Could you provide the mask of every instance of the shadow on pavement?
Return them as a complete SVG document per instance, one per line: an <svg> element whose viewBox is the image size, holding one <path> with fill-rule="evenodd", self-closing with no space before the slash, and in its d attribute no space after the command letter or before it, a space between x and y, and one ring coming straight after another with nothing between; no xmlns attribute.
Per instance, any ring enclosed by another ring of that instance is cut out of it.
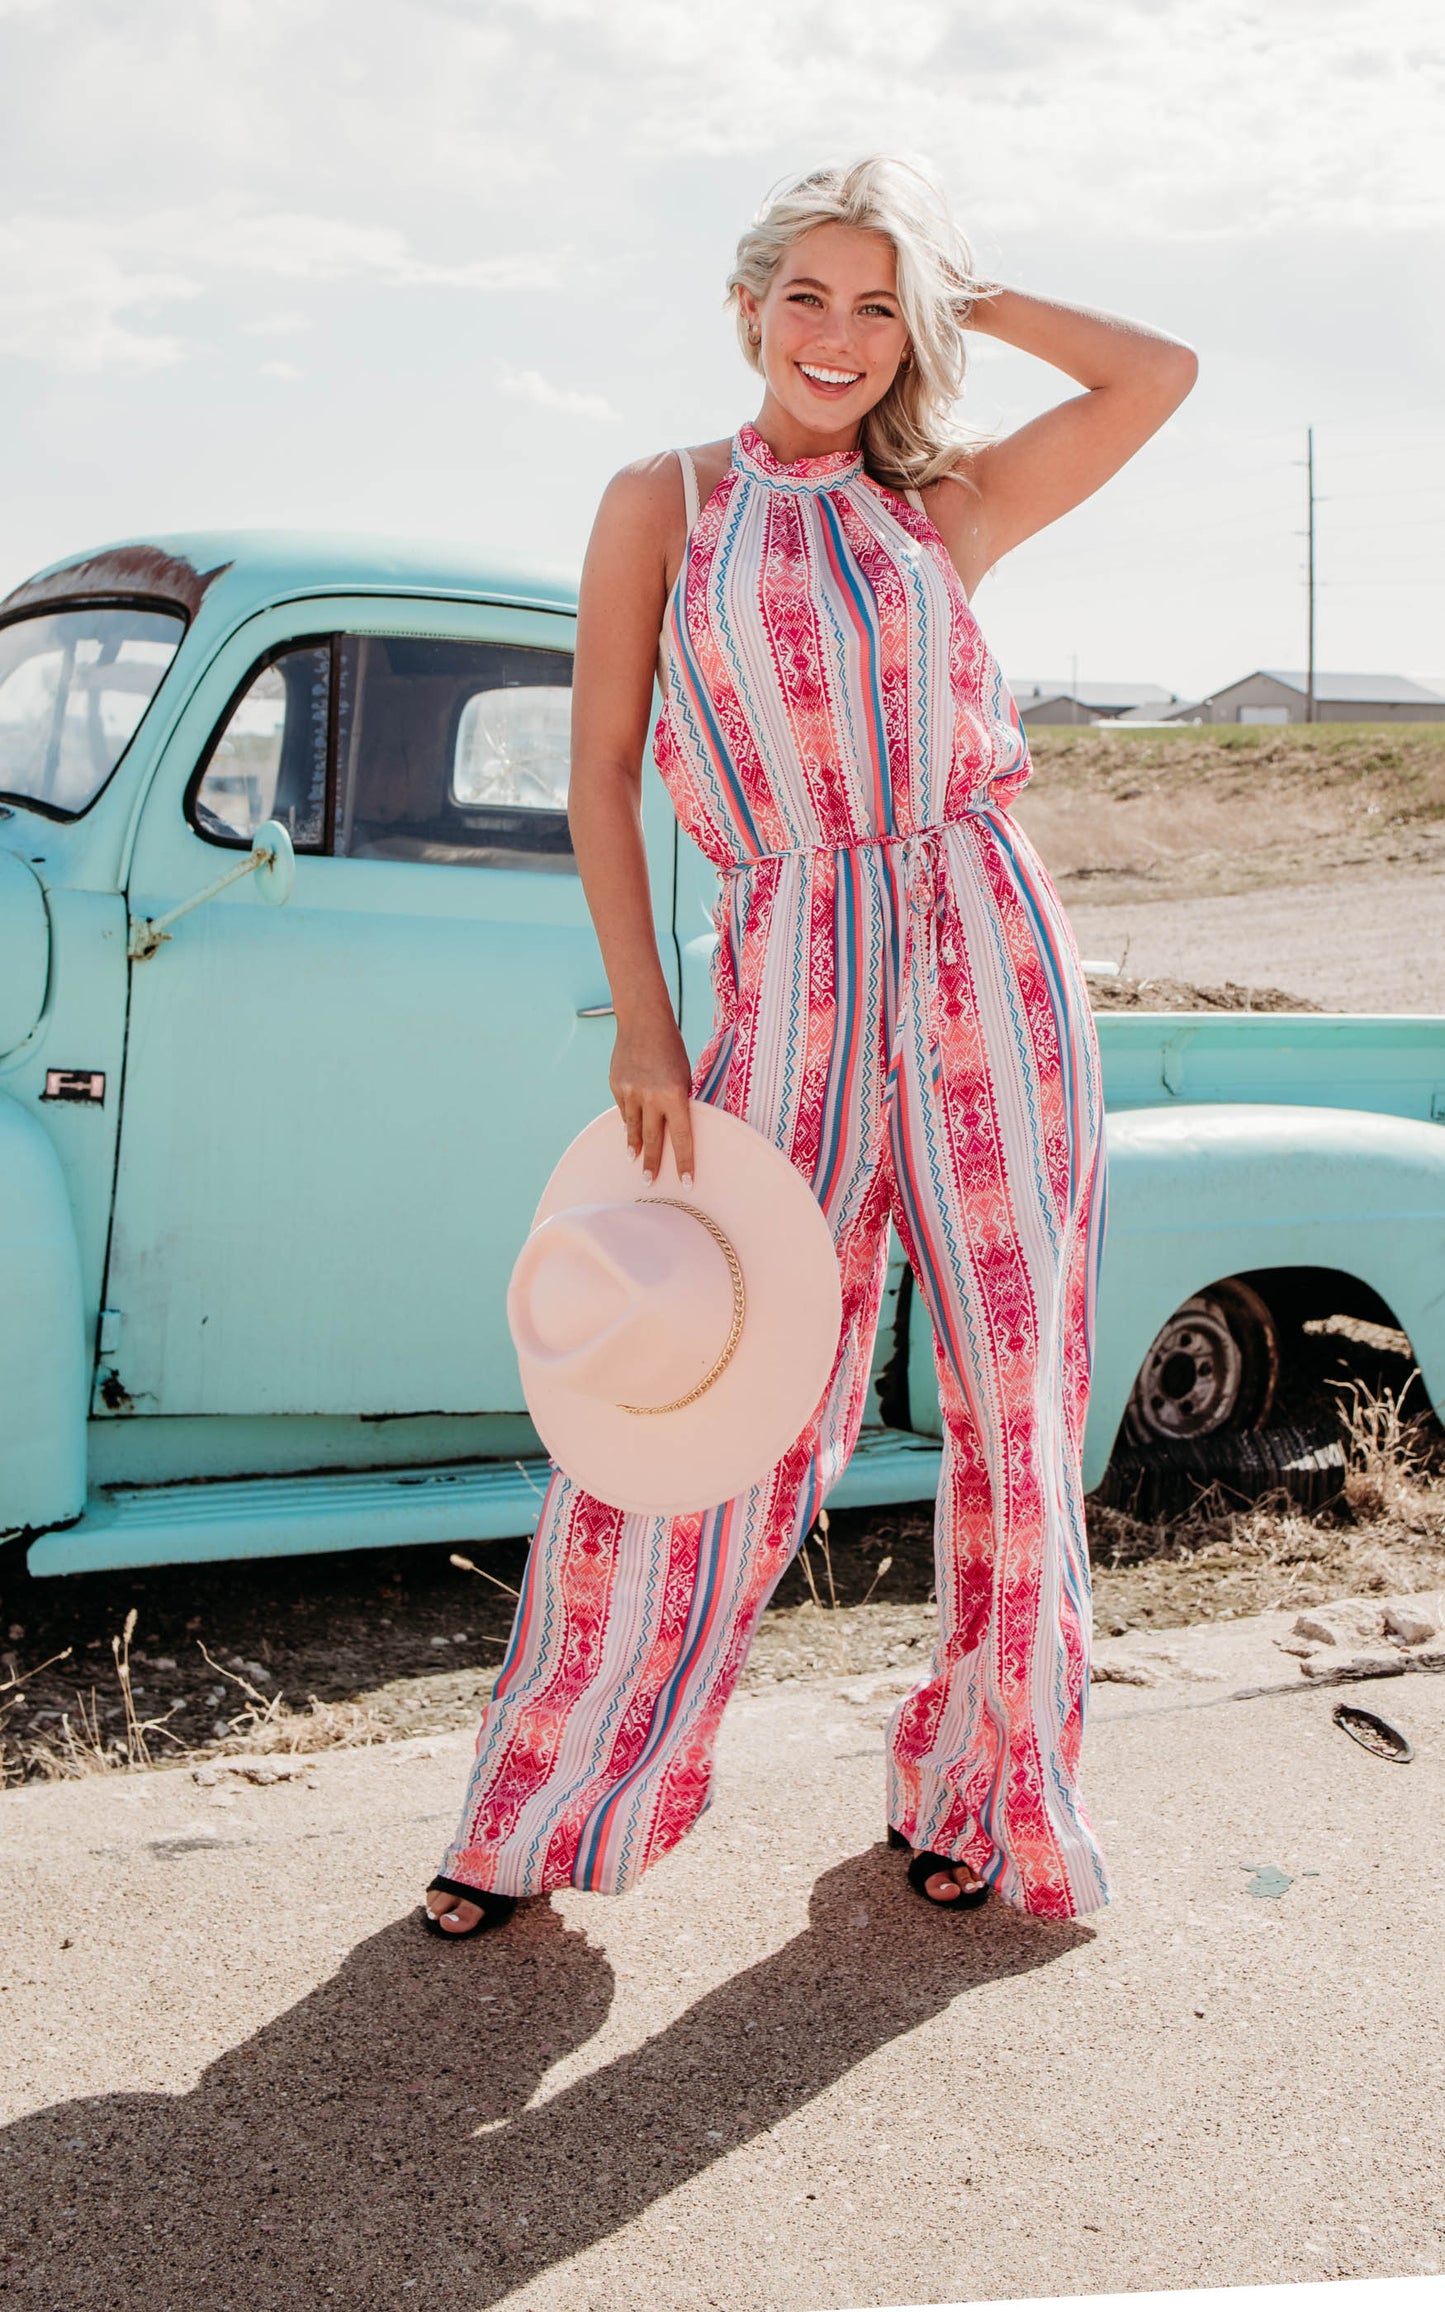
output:
<svg viewBox="0 0 1445 2312"><path fill-rule="evenodd" d="M366 1940L326 1984L211 2066L189 2094L117 2094L58 2105L0 2131L0 2192L8 2302L55 2312L169 2312L197 2300L213 2312L278 2312L332 2295L354 2312L418 2302L430 2290L469 2307L487 2305L602 2240L725 2154L800 2108L854 2067L980 1985L1037 1968L1092 1938L1088 1928L1030 1920L996 1902L971 1918L934 1918L903 1888L897 1859L880 1846L833 1867L815 1884L807 1929L758 1964L730 1978L637 2048L527 2109L548 2067L595 2035L608 2013L614 1982L607 1959L544 1903L526 1907L504 1933L450 1950L423 1937L412 1915Z"/></svg>

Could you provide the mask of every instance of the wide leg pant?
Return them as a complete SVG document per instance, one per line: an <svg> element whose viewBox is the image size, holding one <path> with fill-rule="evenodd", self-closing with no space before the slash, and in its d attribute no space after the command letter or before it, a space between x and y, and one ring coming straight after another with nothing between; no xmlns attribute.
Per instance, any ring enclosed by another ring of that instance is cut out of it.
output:
<svg viewBox="0 0 1445 2312"><path fill-rule="evenodd" d="M1006 1898L1041 1916L1084 1915L1107 1901L1106 1873L1076 1785L1088 1669L1089 1591L1079 1467L1103 1201L1099 1073L1091 1015L1068 924L1036 856L1006 813L986 810L912 836L769 857L725 873L718 914L717 1021L693 1089L768 1134L810 1180L833 1229L843 1280L843 1326L834 1373L814 1421L767 1479L712 1511L672 1519L619 1512L554 1472L545 1500L508 1652L486 1711L448 1876L521 1896L565 1884L620 1893L691 1827L707 1801L716 1731L764 1606L853 1448L864 1408L892 1218L934 1326L945 1430L935 1530L940 1633L928 1674L891 1720L888 1818L913 1843L972 1863Z"/></svg>

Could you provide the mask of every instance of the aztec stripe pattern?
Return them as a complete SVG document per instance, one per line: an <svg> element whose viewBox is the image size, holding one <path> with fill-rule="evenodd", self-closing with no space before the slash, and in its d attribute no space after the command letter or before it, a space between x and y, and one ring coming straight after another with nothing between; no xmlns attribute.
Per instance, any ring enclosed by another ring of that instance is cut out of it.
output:
<svg viewBox="0 0 1445 2312"><path fill-rule="evenodd" d="M621 1513L553 1474L446 1875L524 1895L563 1884L620 1892L686 1832L706 1804L717 1728L763 1608L855 1443L864 1408L892 1220L935 1330L945 1454L935 1525L940 1632L929 1670L890 1724L888 1817L913 1843L969 1861L1009 1900L1040 1916L1083 1916L1108 1900L1104 1867L1077 1786L1088 1665L1089 1593L1079 1469L1104 1205L1100 1076L1086 993L1066 917L1036 856L1005 808L1029 773L1019 720L932 524L839 456L782 468L748 427L694 531L668 616L668 684L655 745L681 820L720 869L714 1027L693 1090L761 1129L808 1178L835 1234L843 1283L843 1327L832 1380L810 1427L762 1485L706 1514L672 1519Z"/></svg>

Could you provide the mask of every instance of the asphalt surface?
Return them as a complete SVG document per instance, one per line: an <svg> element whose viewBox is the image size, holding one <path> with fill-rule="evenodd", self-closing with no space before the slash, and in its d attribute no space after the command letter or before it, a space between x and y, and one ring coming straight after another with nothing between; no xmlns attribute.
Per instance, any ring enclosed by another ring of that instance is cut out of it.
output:
<svg viewBox="0 0 1445 2312"><path fill-rule="evenodd" d="M621 1902L569 1892L525 1909L500 1936L449 1948L421 1935L411 1906L450 1829L469 1746L460 1735L317 1757L294 1781L200 1785L187 1770L19 1788L0 1797L5 1850L0 2302L48 2312L278 2312L331 2299L355 2312L430 2302L531 2312L766 2312L1427 2272L1445 2267L1445 2043L1440 2032L1445 1676L1416 1674L1342 1691L1404 1727L1417 1753L1406 1767L1371 1756L1330 1722L1342 1690L1307 1686L1276 1617L1106 1642L1100 1654L1152 1681L1093 1689L1086 1781L1117 1879L1112 1909L1084 1926L1033 1923L995 1903L964 1919L926 1911L881 1843L882 1723L901 1674L783 1686L740 1698L727 1717L714 1805L692 1838Z"/></svg>

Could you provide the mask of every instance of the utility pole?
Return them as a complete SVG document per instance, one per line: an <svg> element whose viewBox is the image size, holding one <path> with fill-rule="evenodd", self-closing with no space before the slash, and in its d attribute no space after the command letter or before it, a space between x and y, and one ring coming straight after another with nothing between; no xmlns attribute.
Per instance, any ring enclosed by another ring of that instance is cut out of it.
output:
<svg viewBox="0 0 1445 2312"><path fill-rule="evenodd" d="M1316 506L1313 426L1307 428L1307 457L1306 462L1308 502L1307 541L1307 650L1306 721L1312 723L1316 720L1315 672L1316 652Z"/></svg>

